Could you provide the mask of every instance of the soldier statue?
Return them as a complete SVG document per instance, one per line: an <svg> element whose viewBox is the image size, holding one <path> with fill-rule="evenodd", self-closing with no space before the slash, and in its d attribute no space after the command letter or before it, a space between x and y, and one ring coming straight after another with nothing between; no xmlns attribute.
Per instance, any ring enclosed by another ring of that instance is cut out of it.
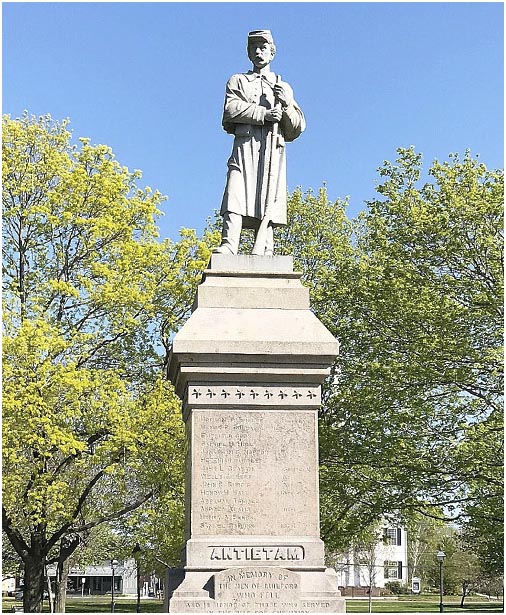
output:
<svg viewBox="0 0 506 615"><path fill-rule="evenodd" d="M305 117L294 99L292 87L269 69L276 50L271 32L267 30L257 30L249 33L247 51L253 66L249 72L232 75L227 83L222 124L227 132L234 135L233 151L228 161L227 180L220 212L223 218L222 242L215 252L225 254L237 254L242 227L255 229L255 244L252 254L273 255L273 227L286 224L286 174L285 143L295 140L305 128Z"/></svg>

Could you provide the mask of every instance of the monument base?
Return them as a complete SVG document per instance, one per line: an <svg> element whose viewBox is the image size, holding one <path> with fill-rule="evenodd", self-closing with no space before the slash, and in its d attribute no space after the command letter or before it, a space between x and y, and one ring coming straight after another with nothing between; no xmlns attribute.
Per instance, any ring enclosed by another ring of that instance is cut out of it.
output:
<svg viewBox="0 0 506 615"><path fill-rule="evenodd" d="M293 271L292 256L261 257L213 254L197 293L191 317L174 338L168 373L182 402L186 433L186 461L185 546L181 555L185 578L167 577L166 613L345 613L345 601L339 592L336 572L324 566L324 544L320 538L318 460L318 410L321 404L321 386L338 351L338 342L310 310L309 291L300 281L301 274Z"/></svg>
<svg viewBox="0 0 506 615"><path fill-rule="evenodd" d="M316 571L293 571L282 567L266 566L252 566L250 567L235 567L211 574L207 571L186 571L184 581L172 594L168 611L172 613L235 613L239 612L266 613L342 613L346 611L345 602L337 588L337 580L335 571L331 569Z"/></svg>

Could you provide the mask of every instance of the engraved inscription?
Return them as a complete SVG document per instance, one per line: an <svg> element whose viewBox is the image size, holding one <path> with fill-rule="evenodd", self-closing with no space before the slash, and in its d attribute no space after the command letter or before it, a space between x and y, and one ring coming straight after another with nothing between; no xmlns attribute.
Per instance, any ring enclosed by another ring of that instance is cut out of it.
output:
<svg viewBox="0 0 506 615"><path fill-rule="evenodd" d="M211 552L210 557L211 560L223 560L246 561L250 560L265 561L296 560L304 560L304 548L301 546L279 546L251 547L249 546L243 547L217 546L215 547L210 547Z"/></svg>
<svg viewBox="0 0 506 615"><path fill-rule="evenodd" d="M323 599L305 599L300 597L301 591L299 574L281 567L271 568L257 566L236 568L220 571L214 575L214 599L185 599L182 603L181 612L236 613L246 612L267 613L282 613L337 612L335 600Z"/></svg>
<svg viewBox="0 0 506 615"><path fill-rule="evenodd" d="M316 417L314 411L280 410L274 411L194 410L192 414L193 423L191 535L240 535L303 536L318 535L318 475L315 431Z"/></svg>
<svg viewBox="0 0 506 615"><path fill-rule="evenodd" d="M299 575L283 568L271 569L260 567L256 568L242 568L235 570L226 570L215 574L215 600L238 602L246 600L273 606L283 601L297 600L300 590Z"/></svg>
<svg viewBox="0 0 506 615"><path fill-rule="evenodd" d="M333 613L337 612L335 601L323 600L265 600L223 601L205 600L193 599L195 600L185 600L183 612L228 613L246 612L263 613L322 613L326 612Z"/></svg>

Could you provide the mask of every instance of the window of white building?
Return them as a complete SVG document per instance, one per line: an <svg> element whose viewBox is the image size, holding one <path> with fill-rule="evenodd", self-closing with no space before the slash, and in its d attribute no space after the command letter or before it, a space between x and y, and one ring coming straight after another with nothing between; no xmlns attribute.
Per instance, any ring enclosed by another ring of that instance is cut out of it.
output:
<svg viewBox="0 0 506 615"><path fill-rule="evenodd" d="M387 559L384 563L384 578L390 580L402 580L402 561L387 561Z"/></svg>
<svg viewBox="0 0 506 615"><path fill-rule="evenodd" d="M399 546L401 545L401 528L383 528L383 539L384 543L388 545Z"/></svg>

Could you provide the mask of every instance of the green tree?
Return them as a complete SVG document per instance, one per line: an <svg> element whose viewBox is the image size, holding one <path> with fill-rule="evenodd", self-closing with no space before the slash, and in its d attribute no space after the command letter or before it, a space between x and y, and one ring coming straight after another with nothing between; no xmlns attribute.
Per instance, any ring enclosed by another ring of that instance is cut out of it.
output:
<svg viewBox="0 0 506 615"><path fill-rule="evenodd" d="M466 438L458 450L458 457L466 482L462 492L469 497L462 505L462 516L461 523L463 538L467 548L479 557L483 575L496 578L503 574L504 562L504 459L503 418L502 412L494 412L486 419L469 425Z"/></svg>
<svg viewBox="0 0 506 615"><path fill-rule="evenodd" d="M488 169L467 153L462 160L455 154L447 163L434 162L428 170L429 181L421 184L422 159L413 149L400 150L396 164L385 163L380 171L383 183L377 187L380 197L368 204L368 209L350 224L345 215L346 202L330 203L323 188L318 195L295 193L290 200L290 225L280 233L282 251L292 253L311 291L311 308L341 342L341 350L326 388L320 420L322 531L332 550L341 550L370 523L384 515L415 511L455 520L471 512L482 496L471 486L472 463L479 451L469 449L480 426L500 425L502 382L502 354L503 172ZM481 447L482 468L492 475L501 457L496 439L493 446ZM495 503L500 492L500 480L491 485L485 478L479 488L493 490ZM496 525L497 515L488 517Z"/></svg>
<svg viewBox="0 0 506 615"><path fill-rule="evenodd" d="M413 513L406 521L407 540L408 568L410 577L420 577L425 584L427 577L426 569L427 562L434 560L436 554L439 548L445 526L443 522L433 517L425 516L419 513ZM436 508L434 511L436 517L439 511Z"/></svg>
<svg viewBox="0 0 506 615"><path fill-rule="evenodd" d="M66 558L59 558L56 568L55 580L53 586L56 591L55 612L65 612L65 608L69 574L72 568L78 567L82 569L88 565L120 557L125 550L125 546L118 535L114 532L109 523L103 523L94 526L87 531L80 534L75 548ZM53 568L48 567L48 580L52 576Z"/></svg>
<svg viewBox="0 0 506 615"><path fill-rule="evenodd" d="M376 585L376 580L378 572L377 561L377 554L382 535L380 526L378 522L371 524L371 525L362 531L360 535L354 543L353 547L354 555L354 562L360 566L366 573L366 578L368 586L368 612L372 614L372 593L373 589Z"/></svg>
<svg viewBox="0 0 506 615"><path fill-rule="evenodd" d="M138 546L136 557L142 570L146 573L156 573L160 578L164 576L166 568L179 566L181 548L184 542L184 501L183 484L181 483L178 497L160 497L155 501L147 503L121 521L120 533L128 538L128 544Z"/></svg>
<svg viewBox="0 0 506 615"><path fill-rule="evenodd" d="M4 531L2 529L2 581L12 578L22 576L23 566L22 560L12 546Z"/></svg>
<svg viewBox="0 0 506 615"><path fill-rule="evenodd" d="M180 242L158 241L156 220L163 197L149 188L142 190L135 185L141 174L120 166L109 148L80 138L80 145L72 145L68 122L56 123L48 116L35 119L26 115L18 120L3 117L3 304L4 308L3 435L3 528L24 564L25 586L24 611L40 612L46 563L56 562L60 570L86 534L99 524L118 519L155 498L180 502L183 477L183 432L178 402L162 371L171 334L189 314L190 301L208 257L211 239L199 240L194 232L183 230Z"/></svg>
<svg viewBox="0 0 506 615"><path fill-rule="evenodd" d="M410 471L406 477L416 490L410 506L431 514L427 507L433 504L441 506L455 518L465 519L485 499L490 505L485 517L495 527L491 535L500 533L502 526L502 388L503 254L503 172L489 170L467 153L462 160L455 154L445 163L434 162L428 171L433 180L419 187L422 168L421 156L411 150L400 150L397 165L385 164L380 173L385 180L378 190L385 199L372 202L363 218L364 232L361 245L367 262L373 266L367 287L375 292L369 301L370 324L379 325L381 347L372 347L383 390L382 398L395 411L384 415L393 419L401 437L386 464L389 472L392 462ZM494 551L499 559L502 548Z"/></svg>
<svg viewBox="0 0 506 615"><path fill-rule="evenodd" d="M440 569L436 554L440 549L446 554L443 563L443 589L445 595L457 595L461 592L461 607L463 608L465 599L471 591L478 587L482 573L479 559L477 555L465 547L459 530L446 524L438 524L435 528L433 548L424 552L420 559L420 566L423 582L428 588L439 588L440 580Z"/></svg>

